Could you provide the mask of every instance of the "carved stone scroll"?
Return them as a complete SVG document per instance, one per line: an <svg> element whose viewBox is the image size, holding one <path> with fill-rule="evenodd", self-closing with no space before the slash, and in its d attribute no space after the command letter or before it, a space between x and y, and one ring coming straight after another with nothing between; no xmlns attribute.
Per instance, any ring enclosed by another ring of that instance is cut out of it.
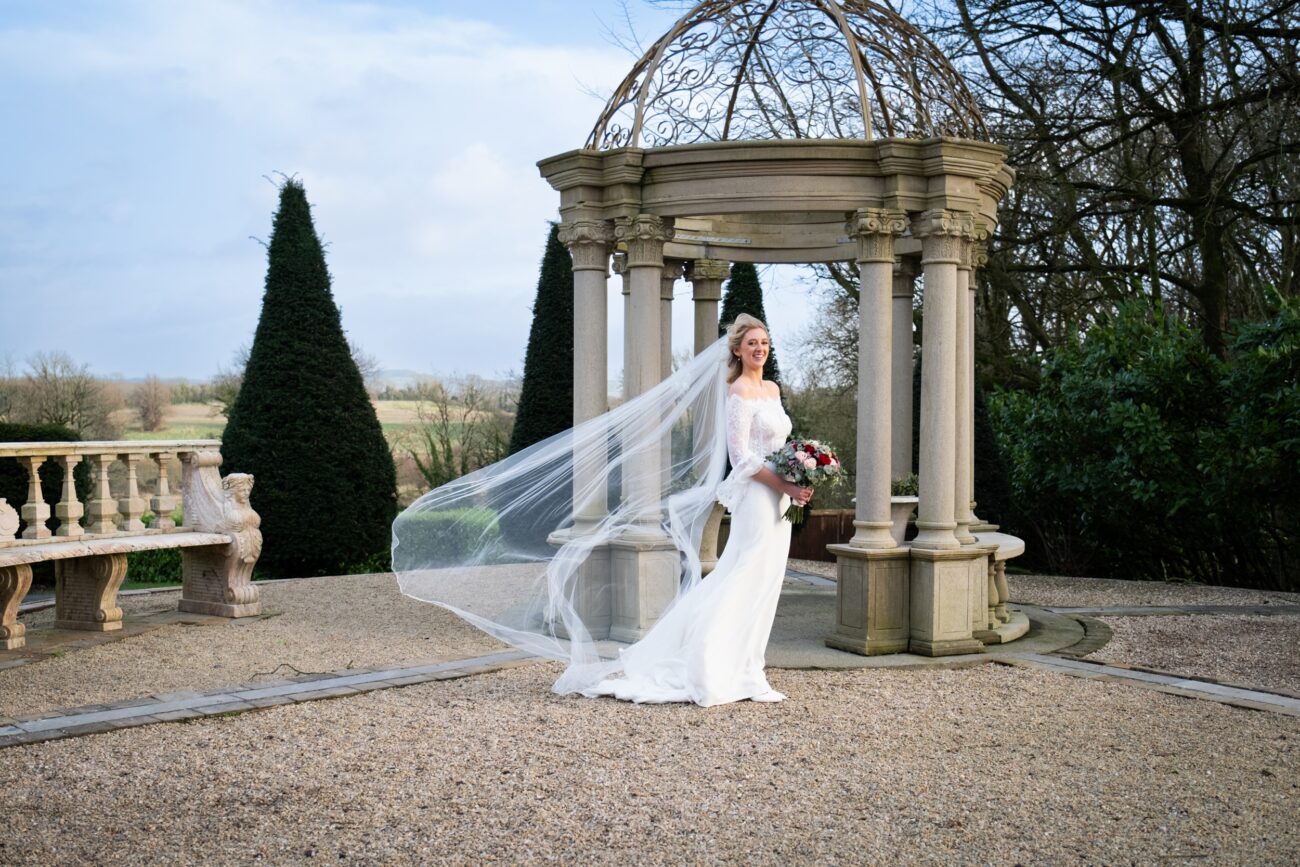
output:
<svg viewBox="0 0 1300 867"><path fill-rule="evenodd" d="M56 628L96 631L111 631L121 629L122 611L117 605L117 593L127 573L127 554L119 553L83 557L57 561L55 565L56 583Z"/></svg>
<svg viewBox="0 0 1300 867"><path fill-rule="evenodd" d="M22 648L25 644L25 625L17 621L18 608L31 587L32 575L30 564L18 564L0 567L0 649L11 650Z"/></svg>

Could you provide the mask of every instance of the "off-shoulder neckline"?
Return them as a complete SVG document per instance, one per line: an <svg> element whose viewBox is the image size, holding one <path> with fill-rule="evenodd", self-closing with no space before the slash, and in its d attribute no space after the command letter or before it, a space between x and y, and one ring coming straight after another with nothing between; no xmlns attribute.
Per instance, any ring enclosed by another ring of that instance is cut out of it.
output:
<svg viewBox="0 0 1300 867"><path fill-rule="evenodd" d="M743 397L737 393L729 392L728 394L728 398L734 398L740 401L747 402L774 401L779 401L781 396Z"/></svg>

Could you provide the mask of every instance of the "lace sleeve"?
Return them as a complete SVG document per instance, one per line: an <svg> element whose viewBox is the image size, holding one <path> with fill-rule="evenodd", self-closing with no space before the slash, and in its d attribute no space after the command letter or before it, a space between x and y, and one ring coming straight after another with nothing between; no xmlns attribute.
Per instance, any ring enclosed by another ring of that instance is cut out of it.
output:
<svg viewBox="0 0 1300 867"><path fill-rule="evenodd" d="M753 409L750 402L733 397L728 400L726 425L728 453L733 468L730 476L738 481L751 477L763 466L764 456L753 452L750 441L750 432L753 415Z"/></svg>
<svg viewBox="0 0 1300 867"><path fill-rule="evenodd" d="M727 399L726 428L728 453L732 466L731 472L719 486L716 493L716 500L731 511L736 508L749 486L751 477L764 465L764 456L753 451L750 442L750 430L753 419L753 409L749 402L733 396Z"/></svg>

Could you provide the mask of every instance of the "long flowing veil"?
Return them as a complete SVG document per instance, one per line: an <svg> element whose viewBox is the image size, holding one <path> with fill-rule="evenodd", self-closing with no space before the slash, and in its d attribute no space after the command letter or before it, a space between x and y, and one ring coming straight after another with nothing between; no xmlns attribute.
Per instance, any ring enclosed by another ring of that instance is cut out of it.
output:
<svg viewBox="0 0 1300 867"><path fill-rule="evenodd" d="M700 542L726 467L725 418L727 341L724 337L650 390L608 412L423 495L396 518L393 528L393 564L402 593L446 608L491 635L531 653L568 663L553 689L561 693L577 692L618 671L620 642L610 639L610 614L628 603L629 588L613 574L618 556L610 556L610 547L676 549L679 571L675 581L660 570L648 580L658 586L637 588L638 604L669 607L701 581Z"/></svg>

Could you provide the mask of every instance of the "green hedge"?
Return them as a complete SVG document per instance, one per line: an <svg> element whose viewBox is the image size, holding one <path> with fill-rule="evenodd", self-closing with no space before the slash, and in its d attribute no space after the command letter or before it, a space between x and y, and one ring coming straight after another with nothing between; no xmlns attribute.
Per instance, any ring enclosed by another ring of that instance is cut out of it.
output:
<svg viewBox="0 0 1300 867"><path fill-rule="evenodd" d="M999 446L1011 467L1014 507L1009 529L1027 538L1027 564L1059 573L1154 580L1175 580L1277 589L1300 590L1300 315L1295 304L1279 302L1279 310L1267 321L1236 326L1226 362L1207 353L1199 335L1183 321L1135 303L1091 328L1084 340L1048 356L1037 392L1000 392L989 401Z"/></svg>
<svg viewBox="0 0 1300 867"><path fill-rule="evenodd" d="M457 509L435 512L415 512L403 515L398 522L397 532L401 560L407 563L417 561L426 566L434 567L462 562L478 551L489 557L500 550L501 534L496 513L491 509L479 507Z"/></svg>

